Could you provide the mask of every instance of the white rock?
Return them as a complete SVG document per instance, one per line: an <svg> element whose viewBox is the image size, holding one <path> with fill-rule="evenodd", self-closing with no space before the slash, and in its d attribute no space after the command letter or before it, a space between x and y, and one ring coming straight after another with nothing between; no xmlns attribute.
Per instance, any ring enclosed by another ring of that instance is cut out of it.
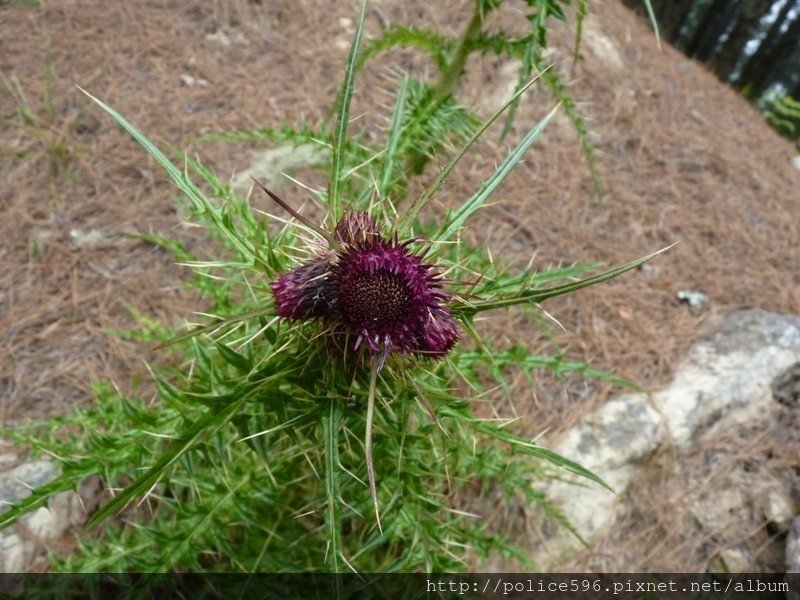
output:
<svg viewBox="0 0 800 600"><path fill-rule="evenodd" d="M317 165L325 163L329 157L329 151L326 147L312 143L297 145L287 144L271 149L255 153L250 165L238 173L233 180L232 187L240 195L244 197L253 184L251 176L265 182L267 186L274 190L288 180L282 173L293 171L300 167Z"/></svg>
<svg viewBox="0 0 800 600"><path fill-rule="evenodd" d="M800 170L800 155L797 155L793 157L792 162L793 166L798 170Z"/></svg>
<svg viewBox="0 0 800 600"><path fill-rule="evenodd" d="M793 521L787 538L786 551L786 568L788 573L800 573L800 514Z"/></svg>
<svg viewBox="0 0 800 600"><path fill-rule="evenodd" d="M32 489L45 484L52 480L55 475L54 467L50 461L44 460L36 460L19 466L0 474L0 513L4 512L9 504L27 497Z"/></svg>
<svg viewBox="0 0 800 600"><path fill-rule="evenodd" d="M729 528L732 520L736 520L735 514L743 514L746 510L745 500L740 489L734 487L719 489L705 495L692 504L690 510L701 529L708 532L723 531Z"/></svg>
<svg viewBox="0 0 800 600"><path fill-rule="evenodd" d="M791 497L787 490L774 488L767 491L762 498L761 509L766 520L776 528L779 532L783 533L788 532L795 515Z"/></svg>
<svg viewBox="0 0 800 600"><path fill-rule="evenodd" d="M680 301L685 302L694 310L700 310L704 308L708 305L709 301L708 297L701 292L690 290L681 290L677 292L676 296Z"/></svg>
<svg viewBox="0 0 800 600"><path fill-rule="evenodd" d="M741 573L750 572L752 567L752 557L744 550L736 548L730 548L723 551L713 559L710 562L708 571L712 573Z"/></svg>
<svg viewBox="0 0 800 600"><path fill-rule="evenodd" d="M591 51L595 55L608 66L616 70L620 70L624 69L625 65L624 61L616 44L602 32L599 22L595 17L588 15L584 21L584 27L583 40Z"/></svg>
<svg viewBox="0 0 800 600"><path fill-rule="evenodd" d="M574 478L580 485L569 485L562 481L548 483L543 491L562 511L583 538L590 542L609 531L621 509L619 499L638 472L643 459L665 444L670 444L678 452L691 452L694 444L741 424L776 413L780 406L772 397L771 382L800 360L800 318L782 316L756 310L747 310L728 315L720 330L712 339L697 342L677 369L672 381L666 388L652 395L632 394L612 400L585 417L552 447L555 452L584 466L607 482L620 496L580 478ZM562 528L548 540L549 557L543 557L541 567L547 568L547 561L560 558L582 548L580 542ZM697 520L707 519L712 515L695 506ZM733 510L746 510L740 500L729 503ZM779 507L776 499L775 513L785 514L785 507Z"/></svg>
<svg viewBox="0 0 800 600"><path fill-rule="evenodd" d="M39 538L55 538L62 534L65 529L63 520L59 522L56 516L47 508L41 507L22 518L21 523L29 530L31 534Z"/></svg>
<svg viewBox="0 0 800 600"><path fill-rule="evenodd" d="M197 78L191 75L187 74L181 74L179 77L182 83L188 87L199 86L203 87L209 85L208 81L202 78Z"/></svg>
<svg viewBox="0 0 800 600"><path fill-rule="evenodd" d="M0 536L0 573L20 573L26 571L27 566L33 557L35 552L35 544L29 540L24 540L14 533L7 533Z"/></svg>

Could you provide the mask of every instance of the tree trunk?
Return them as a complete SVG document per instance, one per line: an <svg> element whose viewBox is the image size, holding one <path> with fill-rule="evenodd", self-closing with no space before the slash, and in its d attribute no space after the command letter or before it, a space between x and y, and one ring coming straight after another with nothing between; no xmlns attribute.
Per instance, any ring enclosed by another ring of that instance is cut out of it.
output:
<svg viewBox="0 0 800 600"><path fill-rule="evenodd" d="M771 68L771 62L770 57L775 50L781 39L780 31L782 26L788 17L789 13L797 2L790 0L783 7L780 13L753 55L748 59L743 68L742 73L735 84L740 88L752 87L763 78L765 70ZM754 98L752 89L749 94Z"/></svg>
<svg viewBox="0 0 800 600"><path fill-rule="evenodd" d="M751 91L751 97L758 98L770 85L778 80L778 76L782 69L791 63L793 57L796 53L800 44L800 15L794 19L785 33L777 38L768 55L764 56L763 62L750 83Z"/></svg>
<svg viewBox="0 0 800 600"><path fill-rule="evenodd" d="M716 15L718 14L725 0L710 0L707 6L699 17L699 23L689 39L684 42L682 49L685 54L690 57L694 55L706 32L712 25Z"/></svg>
<svg viewBox="0 0 800 600"><path fill-rule="evenodd" d="M723 80L730 81L733 74L743 55L745 47L750 40L756 39L761 30L763 20L768 13L771 7L775 4L775 0L751 0L745 2L736 23L722 47L709 63L709 67Z"/></svg>
<svg viewBox="0 0 800 600"><path fill-rule="evenodd" d="M695 55L698 61L708 62L721 45L723 36L736 26L745 0L727 0L723 5L720 12L713 16L713 21L710 27L704 32L701 40L697 47Z"/></svg>

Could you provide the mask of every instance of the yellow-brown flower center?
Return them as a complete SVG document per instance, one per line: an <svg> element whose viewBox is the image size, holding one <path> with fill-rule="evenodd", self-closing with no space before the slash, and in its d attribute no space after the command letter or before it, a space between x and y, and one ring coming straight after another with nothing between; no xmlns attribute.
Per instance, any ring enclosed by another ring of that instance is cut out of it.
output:
<svg viewBox="0 0 800 600"><path fill-rule="evenodd" d="M409 291L407 285L402 277L387 270L380 270L374 273L357 273L343 281L339 293L339 304L344 313L354 325L365 327L396 324L406 316L409 301Z"/></svg>

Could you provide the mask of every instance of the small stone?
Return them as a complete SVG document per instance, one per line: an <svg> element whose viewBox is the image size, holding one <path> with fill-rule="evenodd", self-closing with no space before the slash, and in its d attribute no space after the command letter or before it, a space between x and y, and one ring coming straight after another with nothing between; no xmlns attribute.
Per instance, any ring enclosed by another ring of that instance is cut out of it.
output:
<svg viewBox="0 0 800 600"><path fill-rule="evenodd" d="M86 517L86 511L83 505L80 495L71 491L59 494L51 499L49 503L50 510L59 523L63 523L62 534L68 527L84 524Z"/></svg>
<svg viewBox="0 0 800 600"><path fill-rule="evenodd" d="M0 514L6 510L9 504L16 502L28 496L33 488L39 487L52 480L55 474L53 464L46 460L39 460L21 465L4 473L0 473Z"/></svg>
<svg viewBox="0 0 800 600"><path fill-rule="evenodd" d="M28 529L33 536L46 539L58 537L63 533L65 522L57 520L56 516L51 511L44 507L41 507L21 519L23 526Z"/></svg>
<svg viewBox="0 0 800 600"><path fill-rule="evenodd" d="M772 524L779 532L784 533L788 531L792 523L795 513L793 509L791 497L783 489L770 489L766 493L762 498L761 510L768 523Z"/></svg>
<svg viewBox="0 0 800 600"><path fill-rule="evenodd" d="M108 244L108 236L99 230L94 230L84 231L80 229L72 229L69 234L72 242L75 247L80 249L84 248L95 249Z"/></svg>
<svg viewBox="0 0 800 600"><path fill-rule="evenodd" d="M654 264L648 263L642 264L639 268L640 272L647 277L657 277L660 273L660 267Z"/></svg>
<svg viewBox="0 0 800 600"><path fill-rule="evenodd" d="M181 82L188 87L199 86L203 87L209 85L208 81L202 78L197 78L191 75L187 74L181 74L180 77Z"/></svg>
<svg viewBox="0 0 800 600"><path fill-rule="evenodd" d="M220 30L206 35L206 41L217 43L224 47L231 46L232 42L228 35L224 32Z"/></svg>
<svg viewBox="0 0 800 600"><path fill-rule="evenodd" d="M0 573L21 573L26 571L26 568L33 556L35 551L35 545L33 542L21 539L17 534L12 533L0 536Z"/></svg>
<svg viewBox="0 0 800 600"><path fill-rule="evenodd" d="M793 166L798 170L800 170L800 155L795 155L797 156L793 157L792 162Z"/></svg>
<svg viewBox="0 0 800 600"><path fill-rule="evenodd" d="M786 551L786 568L788 573L800 573L800 514L793 521L787 536Z"/></svg>
<svg viewBox="0 0 800 600"><path fill-rule="evenodd" d="M730 548L721 552L710 561L708 571L712 573L744 573L750 571L752 561L750 555L744 550L736 548Z"/></svg>
<svg viewBox="0 0 800 600"><path fill-rule="evenodd" d="M709 301L708 297L704 294L700 292L691 290L682 290L677 293L678 300L686 303L694 310L700 310L704 308L708 305Z"/></svg>

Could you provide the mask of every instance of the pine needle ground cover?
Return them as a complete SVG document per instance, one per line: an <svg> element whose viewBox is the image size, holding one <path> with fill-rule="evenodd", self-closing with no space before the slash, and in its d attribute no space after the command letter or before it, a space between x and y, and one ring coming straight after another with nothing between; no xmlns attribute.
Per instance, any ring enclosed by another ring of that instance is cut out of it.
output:
<svg viewBox="0 0 800 600"><path fill-rule="evenodd" d="M538 508L569 528L568 515L561 515L537 488L537 482L571 473L602 487L603 481L573 462L515 433L512 421L481 417L478 407L506 384L506 370L569 372L614 379L583 364L528 353L522 344L498 349L476 332L475 319L486 312L520 305L535 312L543 301L608 280L643 264L651 255L593 276L589 265L511 273L485 249L471 248L459 236L538 138L561 106L557 105L517 141L484 184L438 222L420 221L420 213L453 175L460 160L502 115L509 115L533 80L523 83L503 107L483 124L452 100L452 92L481 15L497 7L498 2L480 2L464 38L445 58L442 80L430 87L402 75L396 80L395 101L382 144L375 148L350 132L350 106L360 59L365 9L363 3L329 129L286 129L284 136L316 142L330 151L328 187L304 191L322 217L316 220L270 190L266 181L253 185L274 201L275 211L260 212L195 158L161 151L125 117L97 98L89 97L146 149L182 193L191 219L207 228L220 259L203 261L172 239L149 236L197 272L196 284L211 301L204 324L179 334L142 316L139 337L181 357L180 368L152 366L159 397L153 401L120 395L109 384L96 384L97 407L4 434L58 458L63 474L0 516L0 527L92 477L100 477L111 497L88 521L88 528L121 514L126 524L110 521L104 535L88 541L58 568L85 571L457 571L494 553L536 568L500 531L491 531L479 515L463 508L497 495ZM441 152L449 158L424 193L410 199L408 184ZM559 3L530 2L533 18Z"/></svg>

